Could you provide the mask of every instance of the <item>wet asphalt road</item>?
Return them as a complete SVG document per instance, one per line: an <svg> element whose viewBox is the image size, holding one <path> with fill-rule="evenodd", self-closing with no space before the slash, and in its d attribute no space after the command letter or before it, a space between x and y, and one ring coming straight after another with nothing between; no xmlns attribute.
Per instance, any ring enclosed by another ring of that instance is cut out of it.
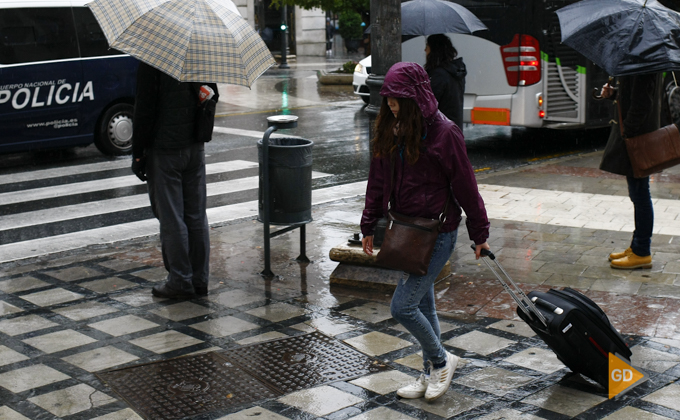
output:
<svg viewBox="0 0 680 420"><path fill-rule="evenodd" d="M368 137L369 120L363 102L353 95L349 86L325 86L318 83L315 69L321 65L300 63L296 70L271 69L256 82L252 89L229 86L222 90L222 101L216 125L223 127L261 132L267 129L266 116L284 113L300 116L297 129L281 131L314 141L314 170L334 175L323 180L323 185L332 185L359 180L366 176L369 162ZM602 149L606 142L607 130L598 130L594 132L514 129L509 127L467 125L464 129L469 157L476 171L496 171L529 164L554 157ZM44 152L18 153L0 156L0 175L62 166L101 162L128 158L103 156L93 145L88 147ZM208 144L205 151L215 159L232 155L236 150L241 156L256 160L256 138L217 132L212 142ZM327 63L326 69L335 69L334 63Z"/></svg>
<svg viewBox="0 0 680 420"><path fill-rule="evenodd" d="M354 100L340 103L294 109L287 112L299 116L298 128L279 131L280 134L289 134L313 140L314 170L334 175L323 180L325 186L359 180L367 174L370 156L368 145L369 120L362 102ZM468 154L475 171L495 171L513 168L567 155L593 151L602 149L607 141L608 129L587 131L579 130L565 131L465 125L464 129ZM108 157L103 155L93 145L83 148L0 155L0 174L5 175L20 172L64 166L128 159L130 157ZM212 142L206 145L206 153L216 159L220 156L228 157L236 151L241 155L253 160L257 160L256 147L257 138L217 133ZM267 129L266 117L282 113L275 111L265 111L256 113L227 115L216 120L219 126L263 132Z"/></svg>
<svg viewBox="0 0 680 420"><path fill-rule="evenodd" d="M279 114L292 114L299 116L298 127L288 130L280 130L277 134L298 136L314 141L313 156L313 170L320 174L312 183L313 190L361 181L367 178L370 161L369 140L369 119L362 100L352 94L351 86L325 86L318 83L315 70L320 63L301 63L297 70L285 71L273 69L265 73L251 89L232 86L220 86L220 101L213 140L206 145L206 164L218 169L207 176L208 187L213 191L208 198L209 210L257 200L257 144L267 127L266 117ZM109 157L103 155L92 145L84 148L0 155L0 246L79 232L86 236L92 229L122 227L153 218L146 196L146 186L136 180L129 170L130 156ZM589 133L569 131L513 129L509 127L471 126L464 127L469 157L477 173L493 172L541 162L553 158L601 149L606 142L607 130ZM330 71L336 64L321 63Z"/></svg>

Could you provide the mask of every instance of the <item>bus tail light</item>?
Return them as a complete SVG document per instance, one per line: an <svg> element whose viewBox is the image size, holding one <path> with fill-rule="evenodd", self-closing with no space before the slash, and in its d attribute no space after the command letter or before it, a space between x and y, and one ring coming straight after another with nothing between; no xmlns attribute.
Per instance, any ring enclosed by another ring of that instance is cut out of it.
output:
<svg viewBox="0 0 680 420"><path fill-rule="evenodd" d="M544 118L545 116L545 112L544 110L540 110L538 114L539 118Z"/></svg>
<svg viewBox="0 0 680 420"><path fill-rule="evenodd" d="M500 47L507 80L510 86L519 86L532 85L539 82L541 78L540 50L538 40L530 35L525 35L515 34L511 43Z"/></svg>

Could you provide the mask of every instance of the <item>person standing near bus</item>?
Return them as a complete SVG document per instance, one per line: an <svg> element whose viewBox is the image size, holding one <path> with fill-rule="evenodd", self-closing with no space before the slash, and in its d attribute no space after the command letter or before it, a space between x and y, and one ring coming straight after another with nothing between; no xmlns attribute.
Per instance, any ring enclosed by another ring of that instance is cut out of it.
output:
<svg viewBox="0 0 680 420"><path fill-rule="evenodd" d="M647 74L630 76L618 77L616 89L608 83L603 86L601 93L602 98L615 99L617 110L615 124L611 127L610 135L603 154L600 169L609 172L626 176L629 197L634 206L634 216L635 228L630 246L622 252L614 252L609 255L610 266L617 269L652 268L651 239L653 230L654 216L650 190L649 177L635 178L625 143L624 137L633 137L655 131L660 127L661 91L661 74Z"/></svg>
<svg viewBox="0 0 680 420"><path fill-rule="evenodd" d="M467 70L462 58L457 56L457 52L448 36L441 34L436 34L428 36L425 50L426 56L425 68L430 78L432 90L439 104L439 110L463 130L463 103Z"/></svg>
<svg viewBox="0 0 680 420"><path fill-rule="evenodd" d="M160 223L160 236L163 261L168 274L165 284L153 286L152 294L157 297L176 299L187 299L208 294L210 240L206 209L206 177L204 143L196 141L195 128L197 109L199 103L198 84L179 82L168 75L144 63L140 63L137 74L137 86L133 124L132 171L143 181L148 180L148 190L152 211ZM214 100L218 97L216 84L208 84L215 93Z"/></svg>

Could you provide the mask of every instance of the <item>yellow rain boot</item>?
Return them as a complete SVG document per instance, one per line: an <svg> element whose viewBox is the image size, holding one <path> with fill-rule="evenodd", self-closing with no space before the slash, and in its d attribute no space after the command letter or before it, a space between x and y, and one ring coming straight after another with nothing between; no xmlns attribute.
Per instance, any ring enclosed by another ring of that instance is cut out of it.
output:
<svg viewBox="0 0 680 420"><path fill-rule="evenodd" d="M614 260L623 258L629 255L633 254L632 250L629 246L625 251L621 252L615 252L610 254L608 258L610 262Z"/></svg>
<svg viewBox="0 0 680 420"><path fill-rule="evenodd" d="M622 258L616 259L611 261L610 266L617 269L634 269L639 268L652 269L652 259L651 255L642 257L637 255L631 251L630 254Z"/></svg>

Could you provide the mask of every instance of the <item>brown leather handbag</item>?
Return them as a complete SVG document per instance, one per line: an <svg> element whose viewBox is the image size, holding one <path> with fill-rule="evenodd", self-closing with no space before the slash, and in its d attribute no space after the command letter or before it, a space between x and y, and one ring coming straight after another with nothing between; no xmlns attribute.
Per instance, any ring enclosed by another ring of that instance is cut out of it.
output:
<svg viewBox="0 0 680 420"><path fill-rule="evenodd" d="M406 216L389 210L387 217L387 225L380 250L376 257L376 264L386 268L403 271L412 274L422 276L427 273L442 222L440 220Z"/></svg>
<svg viewBox="0 0 680 420"><path fill-rule="evenodd" d="M446 219L446 211L448 207L449 198L448 196L445 205L438 219L432 219L402 215L389 209L387 216L387 224L381 246L376 258L376 264L386 268L403 271L412 274L422 276L427 273L439 232ZM391 174L390 205L392 201L392 183L394 175L394 159L391 163Z"/></svg>
<svg viewBox="0 0 680 420"><path fill-rule="evenodd" d="M671 124L652 132L629 138L624 138L633 170L635 178L643 178L667 168L680 164L680 133L676 124Z"/></svg>
<svg viewBox="0 0 680 420"><path fill-rule="evenodd" d="M617 100L617 106L619 117L619 126L622 138L624 139L635 178L643 178L673 166L680 164L680 133L677 126L673 124L660 128L654 131L630 138L625 137L623 127L623 122L620 103Z"/></svg>

